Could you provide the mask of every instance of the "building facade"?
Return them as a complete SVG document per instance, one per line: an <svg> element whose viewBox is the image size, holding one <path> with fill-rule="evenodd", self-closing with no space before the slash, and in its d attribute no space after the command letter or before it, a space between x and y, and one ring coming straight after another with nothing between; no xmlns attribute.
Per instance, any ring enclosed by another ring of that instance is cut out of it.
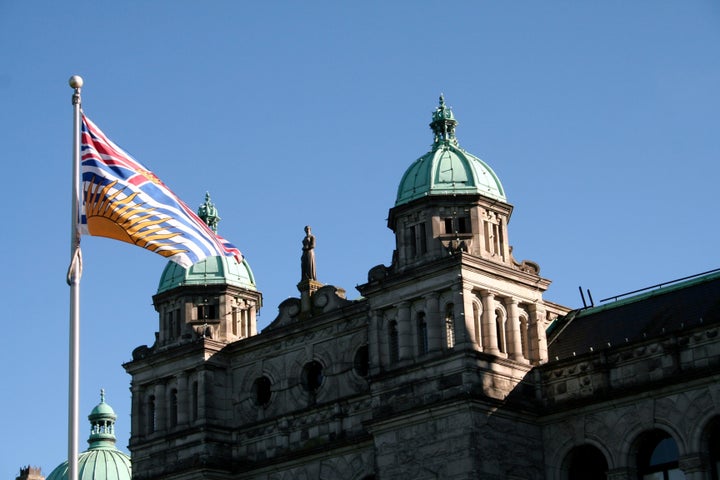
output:
<svg viewBox="0 0 720 480"><path fill-rule="evenodd" d="M319 283L315 277L312 233L307 227L298 297L281 302L277 318L259 334L255 317L263 301L248 263L214 256L185 269L169 263L153 301L160 321L154 345L137 347L125 368L132 378L132 432L129 446L135 479L457 479L718 479L720 420L720 273L711 273L604 305L573 311L543 298L550 284L535 262L513 258L508 226L513 209L497 176L487 164L460 147L455 132L457 122L442 97L430 124L434 137L432 150L412 163L401 180L387 223L397 241L391 264L371 267L358 300L348 300L343 289ZM209 225L217 226L217 213L208 196L199 213Z"/></svg>

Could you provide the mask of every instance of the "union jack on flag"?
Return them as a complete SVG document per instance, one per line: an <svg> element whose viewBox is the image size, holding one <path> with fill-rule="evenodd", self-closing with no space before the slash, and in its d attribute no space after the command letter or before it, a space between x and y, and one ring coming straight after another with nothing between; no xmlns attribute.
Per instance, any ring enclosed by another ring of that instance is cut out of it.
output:
<svg viewBox="0 0 720 480"><path fill-rule="evenodd" d="M81 140L81 167L82 193L79 223L81 233L96 236L104 236L140 246L164 256L186 268L208 256L235 256L240 262L243 256L238 249L214 232L156 176L110 140L100 129L83 114Z"/></svg>

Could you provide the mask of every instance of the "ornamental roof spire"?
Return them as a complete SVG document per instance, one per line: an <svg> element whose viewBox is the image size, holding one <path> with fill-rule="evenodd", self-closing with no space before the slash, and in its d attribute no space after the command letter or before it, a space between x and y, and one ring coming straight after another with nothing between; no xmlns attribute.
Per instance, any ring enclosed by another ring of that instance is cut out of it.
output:
<svg viewBox="0 0 720 480"><path fill-rule="evenodd" d="M433 113L430 126L434 133L434 147L442 143L448 144L459 145L455 136L455 128L458 123L454 118L453 114L451 109L445 105L444 96L442 93L439 98L439 105Z"/></svg>

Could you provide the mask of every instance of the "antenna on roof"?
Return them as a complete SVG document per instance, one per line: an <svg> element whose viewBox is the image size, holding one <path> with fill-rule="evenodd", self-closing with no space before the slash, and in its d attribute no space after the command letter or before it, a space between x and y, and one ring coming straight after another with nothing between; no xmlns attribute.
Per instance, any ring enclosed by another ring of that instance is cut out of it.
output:
<svg viewBox="0 0 720 480"><path fill-rule="evenodd" d="M581 286L578 286L579 290L583 304L583 308L595 307L594 306L594 302L591 293L589 289L587 289L587 292L590 303L590 305L587 304L583 290Z"/></svg>

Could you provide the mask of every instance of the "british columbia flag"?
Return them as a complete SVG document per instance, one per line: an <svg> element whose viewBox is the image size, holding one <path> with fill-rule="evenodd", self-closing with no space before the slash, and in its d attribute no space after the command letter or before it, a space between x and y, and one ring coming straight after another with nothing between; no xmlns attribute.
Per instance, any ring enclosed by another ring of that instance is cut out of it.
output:
<svg viewBox="0 0 720 480"><path fill-rule="evenodd" d="M140 246L164 256L186 268L208 256L235 256L240 262L243 257L237 248L218 235L181 200L156 176L110 140L100 129L83 114L81 138L81 170L82 192L79 223L81 233L96 236L104 236Z"/></svg>

